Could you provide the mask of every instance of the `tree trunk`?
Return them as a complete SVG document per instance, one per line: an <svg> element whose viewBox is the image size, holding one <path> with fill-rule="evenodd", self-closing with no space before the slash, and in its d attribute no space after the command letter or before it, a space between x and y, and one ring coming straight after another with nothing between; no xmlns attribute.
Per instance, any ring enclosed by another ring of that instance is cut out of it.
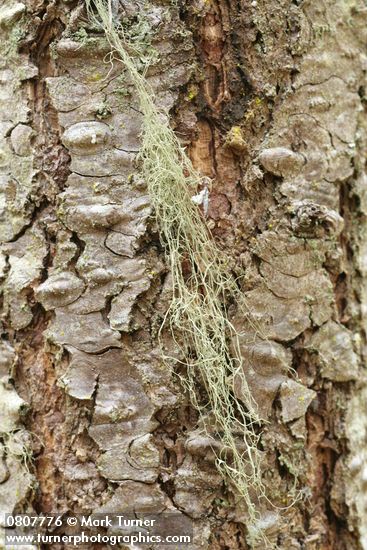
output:
<svg viewBox="0 0 367 550"><path fill-rule="evenodd" d="M211 440L200 433L198 415L176 373L185 374L179 362L165 361L158 334L171 300L171 276L148 192L137 162L142 116L134 85L122 64L109 55L111 49L103 33L90 23L82 0L4 0L0 9L1 248L0 267L2 286L0 508L2 513L24 512L86 514L132 509L157 514L170 509L193 520L195 549L264 549L262 537L257 544L248 534L255 529L265 535L269 546L286 550L367 549L367 426L365 373L367 205L365 163L367 129L365 111L367 8L363 0L225 0L138 3L122 0L113 4L113 17L121 20L132 50L155 93L156 104L170 113L170 124L209 188L209 203L203 219L228 262L246 301L248 318L229 303L228 313L238 331L246 378L264 423L259 426L263 479L267 499L251 494L259 513L254 526L232 484L217 471ZM167 328L162 329L165 350L174 355L175 343ZM44 548L70 548L66 545L44 544ZM199 377L197 392L206 401ZM90 543L88 549L109 547Z"/></svg>

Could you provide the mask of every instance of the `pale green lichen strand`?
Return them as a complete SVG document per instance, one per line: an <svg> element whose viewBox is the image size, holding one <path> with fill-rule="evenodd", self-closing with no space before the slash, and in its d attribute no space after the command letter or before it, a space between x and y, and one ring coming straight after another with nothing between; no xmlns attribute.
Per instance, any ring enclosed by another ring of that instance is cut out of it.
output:
<svg viewBox="0 0 367 550"><path fill-rule="evenodd" d="M173 283L173 298L166 318L185 358L187 376L184 381L193 402L200 412L203 424L207 430L215 433L221 441L221 451L217 453L217 464L219 469L233 484L246 503L250 519L255 520L256 508L249 494L250 488L255 488L258 496L262 494L262 489L258 438L254 425L260 421L256 404L251 395L242 371L242 363L235 330L227 316L223 305L230 296L240 302L239 291L226 263L209 233L198 207L191 201L191 194L196 191L202 182L202 178L193 168L190 161L170 127L165 113L161 112L154 102L154 94L146 80L139 72L125 40L121 26L114 19L110 4L103 0L87 1L91 20L103 30L112 48L111 59L119 59L128 71L137 92L143 117L142 142L140 153L141 169L152 200ZM233 382L235 375L242 377L242 403L233 397ZM206 389L207 403L203 407L197 396L197 381L199 377ZM235 343L231 351L228 343L231 338ZM189 275L184 272L184 263L188 268ZM93 6L99 15L94 15Z"/></svg>

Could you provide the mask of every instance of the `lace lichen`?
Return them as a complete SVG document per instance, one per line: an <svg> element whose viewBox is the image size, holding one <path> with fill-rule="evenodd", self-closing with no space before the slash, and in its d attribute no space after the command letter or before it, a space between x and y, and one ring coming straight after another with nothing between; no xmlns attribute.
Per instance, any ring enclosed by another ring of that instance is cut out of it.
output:
<svg viewBox="0 0 367 550"><path fill-rule="evenodd" d="M149 191L173 283L173 294L171 303L165 319L165 325L169 324L176 341L183 354L187 371L185 383L194 406L200 411L202 424L210 435L214 435L221 441L221 451L217 453L217 466L222 475L231 482L246 504L250 522L256 523L257 511L256 501L263 493L261 476L258 426L260 422L256 404L252 397L244 375L237 332L226 314L225 304L230 300L240 303L243 298L223 256L210 234L199 208L191 199L192 194L197 192L203 182L202 178L194 169L189 159L169 125L167 115L154 103L154 93L134 58L132 46L125 39L122 27L115 19L109 0L86 0L91 22L103 30L111 46L111 59L120 61L128 72L137 94L143 116L142 144L139 156L142 174ZM197 392L198 379L206 389L206 404L202 404ZM241 383L242 395L241 401L235 398L234 381Z"/></svg>

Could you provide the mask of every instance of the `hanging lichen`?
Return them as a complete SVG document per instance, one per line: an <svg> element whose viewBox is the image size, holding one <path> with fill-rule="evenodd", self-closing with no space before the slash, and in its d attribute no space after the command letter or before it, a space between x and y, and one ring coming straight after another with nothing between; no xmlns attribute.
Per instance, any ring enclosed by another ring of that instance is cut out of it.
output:
<svg viewBox="0 0 367 550"><path fill-rule="evenodd" d="M203 180L195 170L168 123L167 116L154 102L154 93L146 79L139 71L134 59L129 53L131 49L125 40L122 27L114 18L109 0L86 0L92 22L103 30L112 48L111 58L120 60L127 70L137 93L143 118L142 144L139 156L142 175L148 187L172 279L173 289L172 301L164 323L169 324L185 359L187 374L184 381L193 404L201 414L201 422L205 429L221 441L221 451L217 453L217 466L224 477L231 482L246 504L250 520L255 521L256 507L248 492L254 489L258 498L263 493L258 445L258 436L255 427L260 421L256 406L245 379L236 331L226 313L225 304L231 299L240 304L242 296L224 258L210 234L200 210L190 196L201 188ZM203 406L197 395L197 383L199 379L206 389L206 402ZM242 401L236 400L233 385L235 379L241 383Z"/></svg>

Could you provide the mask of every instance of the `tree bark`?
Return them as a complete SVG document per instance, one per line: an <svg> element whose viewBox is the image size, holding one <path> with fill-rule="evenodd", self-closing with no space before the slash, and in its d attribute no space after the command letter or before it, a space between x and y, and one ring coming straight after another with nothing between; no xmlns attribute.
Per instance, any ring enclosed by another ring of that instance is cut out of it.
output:
<svg viewBox="0 0 367 550"><path fill-rule="evenodd" d="M103 34L90 23L83 2L68 0L5 0L0 8L0 182L0 203L2 315L0 425L0 512L42 512L86 514L132 508L158 514L171 509L193 520L195 549L229 549L264 548L264 542L250 543L247 511L229 483L217 471L210 441L200 434L197 415L178 378L179 363L163 361L158 334L171 300L171 279L147 190L136 161L142 117L133 85L123 65L109 56L110 48ZM243 291L249 313L245 319L232 303L228 312L239 331L246 378L265 422L262 427L263 479L268 499L253 497L259 508L258 526L274 547L286 550L367 549L367 426L365 373L366 333L366 125L366 4L361 0L227 0L135 3L123 0L113 7L136 51L159 106L169 112L170 123L199 173L211 180L205 221ZM164 346L174 354L175 344L167 329L163 329Z"/></svg>

